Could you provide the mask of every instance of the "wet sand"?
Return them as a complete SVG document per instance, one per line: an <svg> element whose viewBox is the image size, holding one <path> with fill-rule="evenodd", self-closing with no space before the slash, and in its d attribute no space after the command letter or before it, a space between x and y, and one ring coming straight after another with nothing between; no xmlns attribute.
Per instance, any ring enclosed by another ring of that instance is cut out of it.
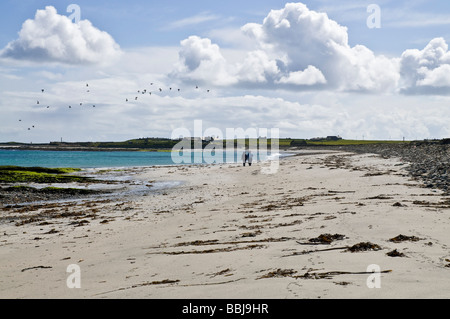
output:
<svg viewBox="0 0 450 319"><path fill-rule="evenodd" d="M132 170L136 179L149 184L149 193L144 196L129 196L124 198L88 199L83 201L2 209L0 249L0 298L7 298L225 298L289 298L450 298L450 238L448 234L450 198L411 179L406 170L407 164L399 159L385 159L373 154L357 154L335 151L323 151L283 158L274 174L265 174L268 164L256 163L251 167L233 164L139 168ZM68 288L68 265L79 265L81 288ZM177 187L151 191L151 184L155 182L182 181Z"/></svg>

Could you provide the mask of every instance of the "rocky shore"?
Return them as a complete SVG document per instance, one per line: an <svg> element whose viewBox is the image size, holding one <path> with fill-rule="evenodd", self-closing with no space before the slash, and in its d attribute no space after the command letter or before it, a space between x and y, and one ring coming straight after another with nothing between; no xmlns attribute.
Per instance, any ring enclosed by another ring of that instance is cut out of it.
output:
<svg viewBox="0 0 450 319"><path fill-rule="evenodd" d="M385 158L391 158L396 157L400 158L404 161L409 163L409 166L406 168L413 179L422 181L425 187L435 189L443 190L446 194L450 194L450 145L441 141L439 142L417 142L393 144L376 144L354 145L330 147L330 148L354 152L359 154L366 153L372 153L377 154Z"/></svg>
<svg viewBox="0 0 450 319"><path fill-rule="evenodd" d="M101 180L78 173L81 169L71 168L56 168L34 167L6 166L0 166L0 209L4 207L19 205L25 205L38 202L52 202L66 200L74 200L82 198L88 198L99 195L110 193L110 190L104 189L97 187L94 189L89 188L90 185L115 184L114 181Z"/></svg>
<svg viewBox="0 0 450 319"><path fill-rule="evenodd" d="M0 187L0 207L27 203L52 201L71 200L90 197L94 195L99 195L109 193L106 191L71 188L57 188L47 187L39 189L37 188L25 186L13 186L11 187Z"/></svg>

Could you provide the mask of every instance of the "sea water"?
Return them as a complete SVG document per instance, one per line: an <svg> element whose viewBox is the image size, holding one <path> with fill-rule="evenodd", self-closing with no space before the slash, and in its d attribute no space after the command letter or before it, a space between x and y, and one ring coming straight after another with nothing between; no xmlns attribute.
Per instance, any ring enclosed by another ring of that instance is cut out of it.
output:
<svg viewBox="0 0 450 319"><path fill-rule="evenodd" d="M79 168L83 169L82 175L88 176L102 180L107 183L93 183L82 186L89 189L100 189L112 191L109 195L99 195L103 198L136 195L142 195L160 191L181 185L183 181L153 181L150 188L147 181L140 180L126 170L109 168L143 167L192 164L241 163L241 151L218 152L217 154L199 151L187 153L188 156L183 156L184 162L179 162L180 154L174 154L174 158L170 152L111 151L57 151L23 150L10 150L0 149L0 166L7 165L30 167L45 167L49 168L66 167ZM270 154L266 152L255 153L253 162L268 161L291 155L286 153L278 153ZM81 187L75 183L52 185L29 184L29 186L38 188L50 186L59 187ZM59 200L55 202L63 202L66 200Z"/></svg>
<svg viewBox="0 0 450 319"><path fill-rule="evenodd" d="M175 153L173 158L171 152L152 152L130 151L58 151L24 150L4 150L0 149L0 165L9 165L29 167L43 167L54 168L61 167L84 168L136 167L189 164L241 163L241 151L233 151L217 153L217 154L199 151L191 152L184 156L182 162L180 162L180 155ZM270 160L280 156L289 155L271 154L267 152L255 152L254 162ZM172 160L176 157L176 163Z"/></svg>

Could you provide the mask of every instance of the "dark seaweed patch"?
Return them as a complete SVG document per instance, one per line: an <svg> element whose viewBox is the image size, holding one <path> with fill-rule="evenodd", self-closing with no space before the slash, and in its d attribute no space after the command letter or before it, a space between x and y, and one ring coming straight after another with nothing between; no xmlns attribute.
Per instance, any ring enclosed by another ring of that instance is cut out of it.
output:
<svg viewBox="0 0 450 319"><path fill-rule="evenodd" d="M322 234L315 238L311 238L310 237L309 242L314 243L327 244L331 244L333 241L338 240L343 240L345 237L345 235L339 234L331 234L325 233L327 234Z"/></svg>
<svg viewBox="0 0 450 319"><path fill-rule="evenodd" d="M397 236L390 239L389 240L389 241L397 243L399 242L408 241L418 241L421 239L415 236L406 236L401 234Z"/></svg>
<svg viewBox="0 0 450 319"><path fill-rule="evenodd" d="M382 249L379 245L371 243L372 242L362 242L357 244L356 244L348 248L348 251L352 252L371 251L377 251Z"/></svg>
<svg viewBox="0 0 450 319"><path fill-rule="evenodd" d="M397 249L395 249L385 254L388 256L391 257L404 257L406 256L402 253L397 251Z"/></svg>

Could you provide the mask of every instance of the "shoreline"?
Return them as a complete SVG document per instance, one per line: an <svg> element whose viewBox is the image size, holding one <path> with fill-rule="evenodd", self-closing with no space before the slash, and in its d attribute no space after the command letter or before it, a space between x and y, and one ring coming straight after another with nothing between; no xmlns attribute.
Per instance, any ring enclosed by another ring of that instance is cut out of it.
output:
<svg viewBox="0 0 450 319"><path fill-rule="evenodd" d="M138 151L145 152L170 152L172 149L153 149L131 148L105 148L83 147L63 147L41 146L0 146L0 150L5 150L30 151L71 151L75 152L78 151L101 152L140 152Z"/></svg>
<svg viewBox="0 0 450 319"><path fill-rule="evenodd" d="M130 172L135 172L141 170L157 168L175 168L188 166L197 167L202 167L212 165L227 165L240 164L236 162L209 163L166 164L134 166L90 167L82 168L76 175L84 177L93 178L92 183L67 183L63 184L57 183L24 183L24 182L0 185L0 197L2 200L0 207L11 208L13 207L62 203L73 201L79 202L85 200L99 198L102 196L113 198L122 198L128 196L137 196L147 193L176 186L178 185L168 185L164 182L152 181L151 185L139 185L142 187L134 187L123 185L119 188L114 185L127 184L136 185L136 180L131 179L124 180L122 177ZM289 151L280 151L279 160L292 156L310 155L321 154L326 150L313 152L302 150L291 150ZM53 192L45 192L46 188L55 188L66 189L76 194L65 194L62 192L56 194L56 196L51 196ZM36 193L41 194L30 201L21 201L16 198L12 201L7 197L19 197L32 198ZM262 161L254 161L255 165L269 162L272 160L266 160ZM184 181L178 181L174 184L182 184ZM92 191L92 194L87 194L87 191ZM150 191L147 187L151 187Z"/></svg>
<svg viewBox="0 0 450 319"><path fill-rule="evenodd" d="M70 151L103 152L166 152L172 152L174 148L137 148L129 147L131 148L119 147L115 148L107 147L87 147L79 146L81 147L71 146L56 146L38 145L34 146L30 145L22 146L0 145L0 150L4 150L33 151ZM202 148L193 148L192 151L200 151L204 150L203 146ZM267 148L267 151L270 151L270 148ZM227 150L224 147L223 150ZM236 151L236 148L232 149Z"/></svg>
<svg viewBox="0 0 450 319"><path fill-rule="evenodd" d="M115 150L107 153L111 153L104 157L90 157L85 154L73 159L69 159L68 164L60 165L61 160L67 162L66 158L67 153L60 157L56 156L57 161L49 161L48 157L34 156L38 158L31 163L18 160L16 155L10 155L8 162L0 163L0 167L8 166L29 167L59 168L66 167L87 170L111 170L137 168L141 167L162 166L195 165L223 164L240 162L239 150L234 149L232 153L224 151L221 155L205 153L197 151L202 153L200 159L203 163L197 163L198 160L197 155L193 155L196 151L181 156L166 155L170 152L158 152L167 154L163 156L140 156L144 153L159 153L155 151L145 152L138 151L136 152L132 151L128 153L136 153L141 155L134 157L129 155L123 156L117 156ZM268 159L259 160L255 158L254 162L268 160L271 155L270 150L263 150L257 155ZM291 155L293 152L290 150L276 150L280 158ZM100 152L60 150L62 152L73 153L98 153ZM33 150L17 150L27 152L40 152L44 153L47 151ZM117 153L125 153L125 151L120 151ZM177 163L178 159L181 162Z"/></svg>
<svg viewBox="0 0 450 319"><path fill-rule="evenodd" d="M383 158L377 155L328 150L322 153L287 157L279 162L278 172L263 175L260 165L244 166L238 164L180 165L173 167L142 167L132 171L137 179L147 182L158 180L169 182L183 180L183 184L154 193L112 201L94 202L87 200L82 204L1 211L12 221L2 224L4 235L0 244L0 298L168 298L172 299L207 298L273 298L277 299L318 298L448 298L450 258L447 247L450 243L447 230L450 200L442 191L424 187L423 183L413 180L406 169L405 162L396 158ZM73 263L81 268L81 289L71 289L66 286L67 267ZM381 288L368 288L367 282L369 265L380 265ZM14 217L32 216L43 218L16 227ZM327 243L310 241L326 234L342 235ZM346 250L358 244L367 250L352 252ZM401 256L392 257L387 254L395 251ZM396 237L406 239L396 242L390 240Z"/></svg>

